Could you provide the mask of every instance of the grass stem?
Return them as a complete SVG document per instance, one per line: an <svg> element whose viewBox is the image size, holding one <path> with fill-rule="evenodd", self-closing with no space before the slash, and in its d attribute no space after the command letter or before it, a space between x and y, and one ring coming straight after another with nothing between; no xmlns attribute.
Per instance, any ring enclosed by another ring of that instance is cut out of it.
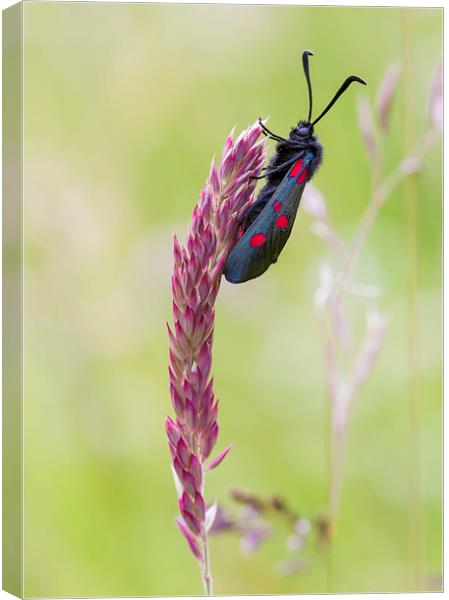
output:
<svg viewBox="0 0 449 600"><path fill-rule="evenodd" d="M210 558L209 554L208 541L207 533L205 533L203 539L203 554L204 558L202 570L202 577L205 593L205 595L209 596L213 595L213 580L212 576Z"/></svg>
<svg viewBox="0 0 449 600"><path fill-rule="evenodd" d="M407 293L408 298L407 317L407 393L409 428L409 503L410 585L412 591L422 591L422 544L423 532L421 496L419 404L418 389L418 378L419 358L418 353L417 296L419 252L417 228L418 224L417 186L416 174L405 179L404 194L406 217ZM413 12L409 9L402 9L402 32L403 90L403 138L404 146L406 150L413 144L414 120L413 85L412 76L412 22Z"/></svg>

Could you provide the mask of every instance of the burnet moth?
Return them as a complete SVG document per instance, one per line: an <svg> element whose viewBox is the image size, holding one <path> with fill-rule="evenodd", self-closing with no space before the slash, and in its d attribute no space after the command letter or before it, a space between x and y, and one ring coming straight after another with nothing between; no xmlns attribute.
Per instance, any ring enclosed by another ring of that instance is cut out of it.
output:
<svg viewBox="0 0 449 600"><path fill-rule="evenodd" d="M316 119L312 121L312 90L309 69L309 56L314 54L306 49L302 55L302 62L308 89L309 103L308 118L291 129L288 139L273 133L259 120L261 126L265 135L277 142L275 153L261 178L266 178L266 183L255 201L242 217L241 236L229 254L223 271L227 280L232 283L242 283L257 277L264 273L278 258L290 235L299 205L306 183L312 178L322 161L322 147L314 133L314 127L325 115L350 85L355 81L365 85L365 81L357 76L350 76L343 83L327 106Z"/></svg>

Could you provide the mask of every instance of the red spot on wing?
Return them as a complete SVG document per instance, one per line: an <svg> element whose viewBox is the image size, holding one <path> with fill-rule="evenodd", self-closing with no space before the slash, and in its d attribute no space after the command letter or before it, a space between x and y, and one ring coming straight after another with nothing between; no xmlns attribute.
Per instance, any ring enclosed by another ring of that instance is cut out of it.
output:
<svg viewBox="0 0 449 600"><path fill-rule="evenodd" d="M276 220L276 227L284 229L284 228L288 227L289 222L287 217L284 215L280 215Z"/></svg>
<svg viewBox="0 0 449 600"><path fill-rule="evenodd" d="M276 201L273 205L273 209L275 213L279 212L282 207L282 203L278 201Z"/></svg>
<svg viewBox="0 0 449 600"><path fill-rule="evenodd" d="M267 237L263 234L259 233L253 235L250 240L250 245L253 247L258 247L262 246L265 242Z"/></svg>
<svg viewBox="0 0 449 600"><path fill-rule="evenodd" d="M303 163L303 159L299 159L294 165L290 173L290 177L293 177L297 175L301 171Z"/></svg>
<svg viewBox="0 0 449 600"><path fill-rule="evenodd" d="M298 177L297 180L297 184L299 185L304 182L307 176L307 170L306 167Z"/></svg>

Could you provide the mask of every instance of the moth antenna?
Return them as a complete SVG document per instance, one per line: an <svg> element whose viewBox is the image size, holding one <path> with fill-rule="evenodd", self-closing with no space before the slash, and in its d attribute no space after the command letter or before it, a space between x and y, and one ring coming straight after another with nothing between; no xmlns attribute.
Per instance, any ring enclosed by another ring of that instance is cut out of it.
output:
<svg viewBox="0 0 449 600"><path fill-rule="evenodd" d="M309 111L308 115L307 122L310 122L311 117L312 113L312 90L310 77L308 57L313 56L313 52L309 50L305 50L302 54L302 60L303 68L308 88L309 102Z"/></svg>
<svg viewBox="0 0 449 600"><path fill-rule="evenodd" d="M367 86L367 82L361 78L353 75L347 78L340 87L333 98L322 112L311 124L313 126L320 120L325 116L325 115L332 107L338 99L346 90L353 82L357 82Z"/></svg>

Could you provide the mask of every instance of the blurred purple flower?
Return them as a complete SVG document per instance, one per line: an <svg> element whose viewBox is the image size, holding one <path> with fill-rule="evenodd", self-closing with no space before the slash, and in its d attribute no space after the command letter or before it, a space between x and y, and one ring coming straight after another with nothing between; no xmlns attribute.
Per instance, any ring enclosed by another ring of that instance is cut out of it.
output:
<svg viewBox="0 0 449 600"><path fill-rule="evenodd" d="M352 380L354 391L363 384L371 371L382 346L383 341L389 325L389 319L384 315L382 315L376 311L367 311L367 330L365 340L356 362L353 372Z"/></svg>
<svg viewBox="0 0 449 600"><path fill-rule="evenodd" d="M378 165L378 149L373 122L371 106L366 96L359 96L357 104L358 124L369 156L373 165Z"/></svg>
<svg viewBox="0 0 449 600"><path fill-rule="evenodd" d="M294 525L294 528L297 533L302 536L306 535L310 532L311 528L311 524L310 520L303 517L302 517L298 519L297 520Z"/></svg>
<svg viewBox="0 0 449 600"><path fill-rule="evenodd" d="M211 524L209 529L209 533L214 535L235 529L235 522L227 512L219 505L217 505L215 516Z"/></svg>
<svg viewBox="0 0 449 600"><path fill-rule="evenodd" d="M401 69L399 63L395 62L389 66L379 88L376 103L376 110L381 127L382 132L385 133L388 131L393 100L398 86L399 78Z"/></svg>
<svg viewBox="0 0 449 600"><path fill-rule="evenodd" d="M344 256L345 252L344 247L337 233L331 226L327 212L327 207L323 194L312 184L308 184L305 188L302 201L304 209L314 220L311 227L313 233L325 241L336 255Z"/></svg>
<svg viewBox="0 0 449 600"><path fill-rule="evenodd" d="M320 310L326 305L332 292L334 284L334 277L332 268L330 264L326 263L321 265L319 272L319 278L320 282L314 296L314 303L316 308Z"/></svg>
<svg viewBox="0 0 449 600"><path fill-rule="evenodd" d="M205 462L209 457L217 441L219 429L217 418L218 402L215 396L211 374L214 319L214 306L226 257L237 235L240 216L253 199L252 195L256 184L254 177L259 175L265 160L265 145L257 141L262 131L259 124L254 124L234 141L232 132L225 143L219 168L212 160L209 178L194 209L190 228L184 246L174 237L174 269L172 279L173 309L173 327L168 326L170 362L169 366L170 394L176 419L166 418L166 430L172 459L181 516L178 520L178 525L200 566L207 593L211 593L211 580L207 558L206 503L204 497ZM228 453L229 448L212 461L210 468L218 465Z"/></svg>
<svg viewBox="0 0 449 600"><path fill-rule="evenodd" d="M286 541L286 545L287 549L291 552L299 552L304 546L304 538L296 533L294 534L289 535Z"/></svg>
<svg viewBox="0 0 449 600"><path fill-rule="evenodd" d="M326 205L323 195L321 193L313 184L309 183L306 187L304 191L302 202L304 210L317 220L323 220L326 216L327 212Z"/></svg>
<svg viewBox="0 0 449 600"><path fill-rule="evenodd" d="M304 560L297 558L290 558L279 562L277 565L277 569L278 573L282 576L291 576L300 573L305 570L306 564Z"/></svg>
<svg viewBox="0 0 449 600"><path fill-rule="evenodd" d="M421 160L416 157L406 157L402 162L400 166L401 172L405 175L409 175L418 172L421 168Z"/></svg>
<svg viewBox="0 0 449 600"><path fill-rule="evenodd" d="M431 84L429 100L429 106L428 110L430 122L439 130L442 131L443 127L443 83L442 60L441 58L434 72Z"/></svg>
<svg viewBox="0 0 449 600"><path fill-rule="evenodd" d="M251 553L255 552L264 541L270 536L272 532L272 528L267 525L261 523L256 526L253 526L248 529L240 540L240 544L241 548L244 553Z"/></svg>

